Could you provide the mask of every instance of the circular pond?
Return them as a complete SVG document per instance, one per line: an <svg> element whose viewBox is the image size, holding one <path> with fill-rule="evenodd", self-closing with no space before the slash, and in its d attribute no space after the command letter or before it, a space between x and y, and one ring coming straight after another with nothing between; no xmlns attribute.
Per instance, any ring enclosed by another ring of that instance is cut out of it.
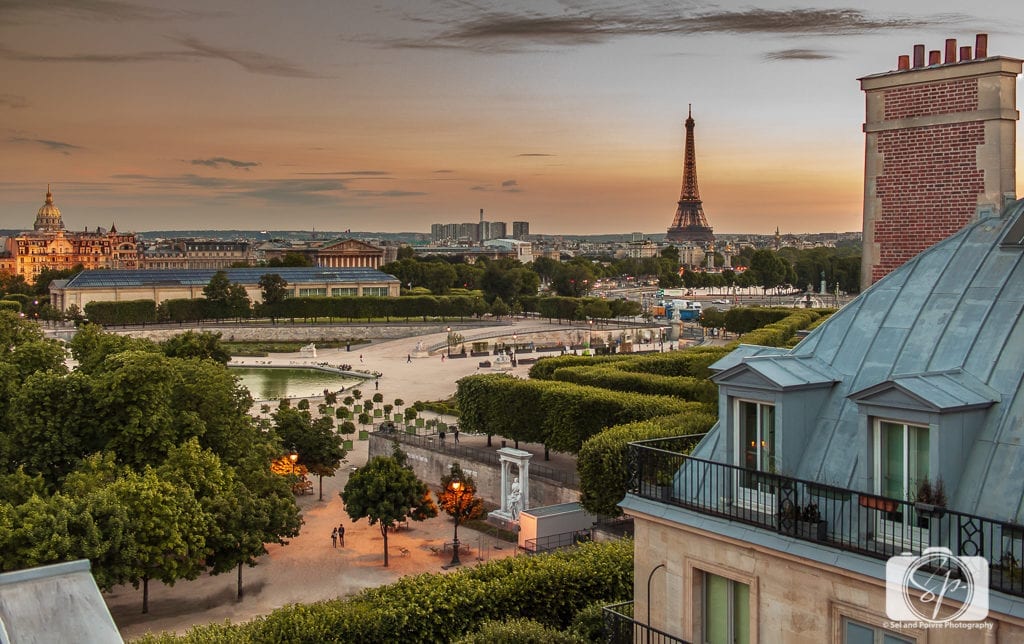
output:
<svg viewBox="0 0 1024 644"><path fill-rule="evenodd" d="M343 376L339 374L315 369L289 368L264 368L232 367L231 371L250 392L255 400L276 400L282 398L302 398L322 395L324 390L337 391L360 382L360 380Z"/></svg>

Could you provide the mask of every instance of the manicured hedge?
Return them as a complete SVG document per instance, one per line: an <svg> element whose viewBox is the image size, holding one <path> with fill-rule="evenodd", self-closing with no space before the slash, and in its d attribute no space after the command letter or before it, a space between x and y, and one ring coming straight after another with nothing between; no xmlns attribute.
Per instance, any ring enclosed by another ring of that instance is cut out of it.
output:
<svg viewBox="0 0 1024 644"><path fill-rule="evenodd" d="M619 424L677 413L706 411L709 405L683 401L672 397L636 394L552 381L523 380L504 374L485 374L459 379L456 397L463 429L470 432L480 432L528 442L539 442L554 450L575 453L586 439L607 427Z"/></svg>
<svg viewBox="0 0 1024 644"><path fill-rule="evenodd" d="M157 321L156 304L154 300L148 299L112 302L95 301L87 303L84 308L85 316L93 323L104 325L116 325L153 323Z"/></svg>
<svg viewBox="0 0 1024 644"><path fill-rule="evenodd" d="M784 318L745 334L740 337L736 344L746 344L762 346L770 346L781 347L786 346L798 330L806 329L813 323L823 316L820 310L801 309L794 311L790 310L790 314Z"/></svg>
<svg viewBox="0 0 1024 644"><path fill-rule="evenodd" d="M647 373L628 372L614 367L589 366L564 367L555 371L554 380L615 390L645 394L674 396L685 400L709 403L716 403L718 395L717 386L706 378L698 378L687 376L665 376Z"/></svg>
<svg viewBox="0 0 1024 644"><path fill-rule="evenodd" d="M243 625L220 624L196 627L181 637L170 634L142 637L139 642L201 644L248 642L273 643L409 643L448 642L472 632L488 620L507 620L525 615L547 627L565 630L579 613L596 601L611 603L631 598L633 590L633 541L626 539L608 543L587 543L570 550L536 556L507 558L445 574L435 573L407 577L386 586L365 590L348 599L287 606Z"/></svg>
<svg viewBox="0 0 1024 644"><path fill-rule="evenodd" d="M582 506L593 514L608 516L616 516L621 514L618 504L622 501L628 488L629 470L626 458L628 444L635 441L705 433L713 426L717 419L713 413L697 412L668 416L612 427L586 440L579 452L577 459L577 469L580 477Z"/></svg>
<svg viewBox="0 0 1024 644"><path fill-rule="evenodd" d="M725 328L728 332L740 334L746 333L773 323L788 317L794 309L784 308L752 307L738 307L732 308L725 312Z"/></svg>

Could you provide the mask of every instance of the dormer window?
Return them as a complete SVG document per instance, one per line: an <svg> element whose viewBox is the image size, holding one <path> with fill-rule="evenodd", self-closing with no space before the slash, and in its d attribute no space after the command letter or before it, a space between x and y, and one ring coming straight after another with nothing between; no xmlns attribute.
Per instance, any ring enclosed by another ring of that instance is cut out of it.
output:
<svg viewBox="0 0 1024 644"><path fill-rule="evenodd" d="M750 400L734 399L734 415L736 427L736 464L746 470L738 474L737 500L742 505L760 512L774 513L776 489L771 479L757 475L758 472L772 473L776 471L777 438L776 423L776 409L774 404Z"/></svg>

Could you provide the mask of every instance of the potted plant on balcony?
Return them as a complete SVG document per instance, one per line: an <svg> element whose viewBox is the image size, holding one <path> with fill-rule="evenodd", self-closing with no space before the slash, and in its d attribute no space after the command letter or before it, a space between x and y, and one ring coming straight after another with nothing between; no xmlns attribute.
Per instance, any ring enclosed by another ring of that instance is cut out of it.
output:
<svg viewBox="0 0 1024 644"><path fill-rule="evenodd" d="M942 518L945 514L947 501L943 482L940 477L933 486L927 476L918 483L914 501L915 510L918 516L918 527L924 528L929 527L929 519L934 518Z"/></svg>
<svg viewBox="0 0 1024 644"><path fill-rule="evenodd" d="M828 522L822 519L817 503L809 502L800 511L800 529L802 533L808 534L814 539L821 541L825 540L827 536L828 526Z"/></svg>

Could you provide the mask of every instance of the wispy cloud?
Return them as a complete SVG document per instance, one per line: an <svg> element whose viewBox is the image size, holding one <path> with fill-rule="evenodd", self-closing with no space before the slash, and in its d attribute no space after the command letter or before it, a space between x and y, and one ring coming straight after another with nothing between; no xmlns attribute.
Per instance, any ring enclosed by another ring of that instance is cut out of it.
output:
<svg viewBox="0 0 1024 644"><path fill-rule="evenodd" d="M764 57L766 60L779 61L802 60L819 60L835 58L834 54L820 50L802 49L788 49L765 53Z"/></svg>
<svg viewBox="0 0 1024 644"><path fill-rule="evenodd" d="M518 157L553 157L557 155L546 153L522 153L514 156Z"/></svg>
<svg viewBox="0 0 1024 644"><path fill-rule="evenodd" d="M441 22L441 31L427 40L404 40L391 43L394 47L425 48L456 48L490 52L504 52L522 50L534 46L568 46L593 44L631 36L703 34L716 33L782 35L841 35L862 34L886 30L938 26L968 20L964 14L939 14L926 17L874 14L855 8L823 8L774 9L752 8L732 11L715 8L707 10L690 10L666 3L642 2L625 9L579 8L562 8L556 15L537 12L483 11L477 6L467 10L465 18L454 17Z"/></svg>
<svg viewBox="0 0 1024 644"><path fill-rule="evenodd" d="M373 170L354 170L352 171L330 171L308 172L299 172L294 174L306 176L342 176L359 177L382 178L390 178L391 172L387 171Z"/></svg>
<svg viewBox="0 0 1024 644"><path fill-rule="evenodd" d="M253 73L279 76L305 78L313 78L317 76L302 67L280 58L254 51L227 49L205 43L196 38L189 37L177 39L178 43L184 46L199 56L212 59L220 59L232 62Z"/></svg>
<svg viewBox="0 0 1024 644"><path fill-rule="evenodd" d="M177 175L162 176L138 174L116 174L111 178L123 181L131 181L134 186L162 193L180 194L184 192L193 192L197 189L204 191L207 196L223 199L253 198L268 203L299 206L336 205L339 200L339 194L348 190L345 180L336 179L268 179L250 180L239 178L210 177L189 173Z"/></svg>
<svg viewBox="0 0 1024 644"><path fill-rule="evenodd" d="M17 136L13 136L8 138L9 143L34 145L41 146L49 150L57 152L66 155L70 155L73 151L86 149L83 147L65 142L48 139Z"/></svg>
<svg viewBox="0 0 1024 644"><path fill-rule="evenodd" d="M212 12L202 12L160 9L114 0L0 0L0 16L5 21L16 22L18 16L26 17L35 14L43 14L48 17L58 14L89 20L116 21L139 20L163 20L178 18L217 15Z"/></svg>
<svg viewBox="0 0 1024 644"><path fill-rule="evenodd" d="M469 190L474 191L490 191L493 189L489 187L482 185L474 185L469 188Z"/></svg>
<svg viewBox="0 0 1024 644"><path fill-rule="evenodd" d="M250 73L297 78L316 78L316 74L286 60L256 51L226 49L207 44L195 38L181 38L173 40L186 49L170 50L159 50L113 53L80 52L65 54L39 54L16 50L0 45L0 59L39 63L71 63L116 64L173 61L222 60L234 63Z"/></svg>
<svg viewBox="0 0 1024 644"><path fill-rule="evenodd" d="M354 191L354 195L362 197L372 197L397 198L419 196L427 195L429 193L417 191L391 190L386 191Z"/></svg>
<svg viewBox="0 0 1024 644"><path fill-rule="evenodd" d="M502 191L507 192L522 192L522 190L519 186L517 180L513 179L509 179L501 182Z"/></svg>
<svg viewBox="0 0 1024 644"><path fill-rule="evenodd" d="M438 169L440 170L435 170L434 169L433 174L449 174L454 173L454 171L449 169Z"/></svg>
<svg viewBox="0 0 1024 644"><path fill-rule="evenodd" d="M223 157L212 157L205 159L194 159L189 162L194 165L204 166L214 168L219 168L222 166L227 166L248 171L250 168L260 166L259 162L242 161Z"/></svg>
<svg viewBox="0 0 1024 644"><path fill-rule="evenodd" d="M27 107L28 103L25 97L11 94L0 94L0 107L4 107L14 109L19 109Z"/></svg>

